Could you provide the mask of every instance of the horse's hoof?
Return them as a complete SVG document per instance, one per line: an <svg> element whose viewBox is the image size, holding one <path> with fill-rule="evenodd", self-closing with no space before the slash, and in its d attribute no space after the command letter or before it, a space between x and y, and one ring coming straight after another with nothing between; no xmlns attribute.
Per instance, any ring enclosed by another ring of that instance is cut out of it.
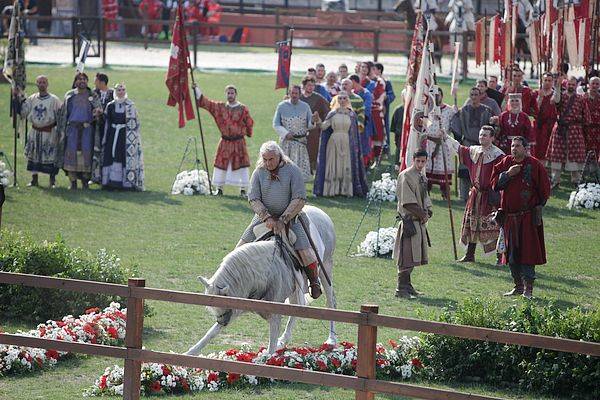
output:
<svg viewBox="0 0 600 400"><path fill-rule="evenodd" d="M333 337L329 337L326 341L325 343L328 345L332 345L333 346L337 345L337 338Z"/></svg>

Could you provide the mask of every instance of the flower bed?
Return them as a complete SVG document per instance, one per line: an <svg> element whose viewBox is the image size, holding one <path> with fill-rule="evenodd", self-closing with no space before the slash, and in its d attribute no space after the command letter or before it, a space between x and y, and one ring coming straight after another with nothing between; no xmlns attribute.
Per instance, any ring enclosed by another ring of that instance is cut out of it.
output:
<svg viewBox="0 0 600 400"><path fill-rule="evenodd" d="M396 202L396 187L397 183L396 179L392 178L390 173L383 173L380 180L372 182L370 190L368 196L369 199L375 201L379 201Z"/></svg>
<svg viewBox="0 0 600 400"><path fill-rule="evenodd" d="M394 227L390 227L388 228L379 228L379 232L375 231L371 231L366 235L365 239L358 247L358 251L359 255L370 257L391 257L393 250L398 229Z"/></svg>
<svg viewBox="0 0 600 400"><path fill-rule="evenodd" d="M206 195L210 194L209 191L208 175L206 171L195 169L188 171L183 171L177 174L175 181L173 184L171 193L175 195L179 194L190 195L198 194L202 195Z"/></svg>
<svg viewBox="0 0 600 400"><path fill-rule="evenodd" d="M60 320L50 320L43 324L39 324L36 329L25 332L17 332L21 335L74 342L110 345L122 345L125 337L126 315L126 309L121 309L119 303L112 303L102 311L98 308L87 309L86 313L76 318L70 315L64 317ZM0 345L0 376L24 373L55 366L57 362L71 355L70 353L36 348L23 347L11 345Z"/></svg>
<svg viewBox="0 0 600 400"><path fill-rule="evenodd" d="M590 209L600 209L600 185L596 183L585 183L578 186L577 190L571 192L567 208L572 209L583 209L581 208Z"/></svg>
<svg viewBox="0 0 600 400"><path fill-rule="evenodd" d="M266 354L264 347L255 352L246 347L209 354L207 357L211 358L316 371L347 375L355 375L357 359L357 348L353 343L343 342L337 346L323 344L320 348L306 347L287 348L279 350L274 354ZM269 384L275 380L251 376L152 363L142 365L141 382L142 395L167 394L178 394L202 391L218 391L219 389ZM403 337L397 342L391 340L389 348L377 344L376 367L378 378L410 379L424 367L416 355L422 342L416 337ZM116 366L107 368L93 386L85 392L85 396L121 395L123 390L123 368Z"/></svg>
<svg viewBox="0 0 600 400"><path fill-rule="evenodd" d="M2 187L6 187L8 186L10 182L9 177L10 179L11 172L7 169L6 164L2 161L0 161L0 186Z"/></svg>

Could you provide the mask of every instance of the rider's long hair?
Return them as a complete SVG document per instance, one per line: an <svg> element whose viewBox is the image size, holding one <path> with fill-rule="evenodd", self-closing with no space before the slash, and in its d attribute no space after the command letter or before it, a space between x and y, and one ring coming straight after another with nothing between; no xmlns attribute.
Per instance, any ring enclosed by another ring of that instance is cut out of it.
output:
<svg viewBox="0 0 600 400"><path fill-rule="evenodd" d="M257 158L256 168L265 168L264 163L262 156L266 153L270 152L274 152L278 153L283 164L291 164L292 160L286 155L278 144L274 141L267 141L261 145L258 160Z"/></svg>

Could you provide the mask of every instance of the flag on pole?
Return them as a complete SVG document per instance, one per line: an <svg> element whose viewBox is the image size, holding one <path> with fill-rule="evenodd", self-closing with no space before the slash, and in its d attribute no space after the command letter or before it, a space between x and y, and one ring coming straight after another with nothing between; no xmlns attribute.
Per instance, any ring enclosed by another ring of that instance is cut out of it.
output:
<svg viewBox="0 0 600 400"><path fill-rule="evenodd" d="M185 126L187 120L195 119L190 93L188 81L188 70L190 67L188 45L184 26L183 7L179 6L177 10L176 20L173 28L172 43L171 41L169 66L165 83L169 91L169 97L166 105L173 106L178 105L179 115L179 127L181 128Z"/></svg>
<svg viewBox="0 0 600 400"><path fill-rule="evenodd" d="M292 49L289 41L277 42L278 62L276 82L275 89L285 88L289 87L290 76L291 58Z"/></svg>
<svg viewBox="0 0 600 400"><path fill-rule="evenodd" d="M424 29L422 13L418 11L411 45L411 51L409 57L405 90L404 105L403 126L401 140L401 164L400 169L403 170L411 165L406 165L406 157L409 134L411 130L411 120L413 104L413 100L415 93L417 75L419 71L419 66L422 56L424 41Z"/></svg>
<svg viewBox="0 0 600 400"><path fill-rule="evenodd" d="M460 42L456 42L454 43L455 49L454 56L452 65L452 69L451 92L452 97L456 97L458 89L458 68L459 60L460 46Z"/></svg>
<svg viewBox="0 0 600 400"><path fill-rule="evenodd" d="M486 56L485 53L485 37L486 21L485 17L478 20L475 25L475 55L476 65L478 66L485 63Z"/></svg>
<svg viewBox="0 0 600 400"><path fill-rule="evenodd" d="M586 68L590 66L590 60L592 44L590 39L592 35L591 29L592 25L590 18L583 18L575 20L575 27L577 31L578 41L578 52L579 64Z"/></svg>
<svg viewBox="0 0 600 400"><path fill-rule="evenodd" d="M540 19L534 21L525 29L528 35L531 58L532 64L537 64L541 61L541 57L542 53L540 39Z"/></svg>
<svg viewBox="0 0 600 400"><path fill-rule="evenodd" d="M8 34L8 42L5 53L5 57L3 69L3 74L10 83L13 88L25 89L26 81L25 61L24 40L23 31L21 26L22 22L22 17L20 3L18 0L14 0L13 9Z"/></svg>
<svg viewBox="0 0 600 400"><path fill-rule="evenodd" d="M77 58L76 73L80 73L84 72L85 64L91 45L90 41L83 37L81 37L81 46L78 59Z"/></svg>

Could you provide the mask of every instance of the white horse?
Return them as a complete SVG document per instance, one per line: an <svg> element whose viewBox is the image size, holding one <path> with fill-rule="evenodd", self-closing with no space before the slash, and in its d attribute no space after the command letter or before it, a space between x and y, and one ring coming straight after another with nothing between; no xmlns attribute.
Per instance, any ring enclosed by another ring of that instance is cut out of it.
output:
<svg viewBox="0 0 600 400"><path fill-rule="evenodd" d="M277 302L305 305L304 291L295 278L294 267L286 262L276 242L272 240L247 243L235 249L224 258L220 266L210 279L198 277L204 285L206 294L236 297ZM333 280L333 256L336 240L333 222L328 215L318 208L311 206L306 206L302 209L310 221L311 232L315 230L320 234L324 247L324 251L320 255L329 278ZM226 326L244 311L215 307L206 307L216 317L216 322L207 332L204 337L187 351L187 355L196 355ZM284 333L279 337L281 321L281 315L259 312L260 316L269 321L270 335L269 345L267 350L270 355L290 341L296 317L289 317ZM336 309L336 302L333 286L329 285L321 269L320 278L327 300L327 307ZM330 326L327 344L337 344L334 321L330 321Z"/></svg>

